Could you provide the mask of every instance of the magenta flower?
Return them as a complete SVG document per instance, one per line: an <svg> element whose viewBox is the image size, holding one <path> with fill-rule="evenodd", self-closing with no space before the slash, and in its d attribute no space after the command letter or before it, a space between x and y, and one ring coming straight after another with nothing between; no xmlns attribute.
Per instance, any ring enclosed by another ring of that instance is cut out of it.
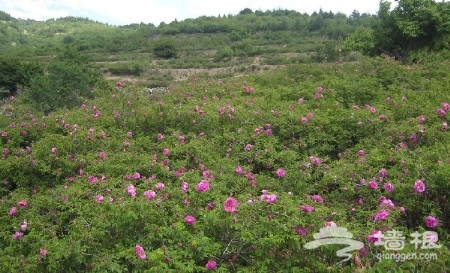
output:
<svg viewBox="0 0 450 273"><path fill-rule="evenodd" d="M158 133L157 137L159 141L162 141L164 139L164 135L160 133Z"/></svg>
<svg viewBox="0 0 450 273"><path fill-rule="evenodd" d="M21 232L17 231L12 235L12 239L14 240L18 240L22 238L24 234Z"/></svg>
<svg viewBox="0 0 450 273"><path fill-rule="evenodd" d="M196 190L200 192L205 192L209 190L210 186L207 180L201 180L196 186Z"/></svg>
<svg viewBox="0 0 450 273"><path fill-rule="evenodd" d="M167 156L170 154L170 150L168 148L164 148L166 149L163 149L163 154Z"/></svg>
<svg viewBox="0 0 450 273"><path fill-rule="evenodd" d="M420 180L419 180L414 183L414 190L418 193L423 193L425 191L426 187L424 182Z"/></svg>
<svg viewBox="0 0 450 273"><path fill-rule="evenodd" d="M431 216L427 216L425 219L425 223L428 228L434 228L438 225L438 221L435 217Z"/></svg>
<svg viewBox="0 0 450 273"><path fill-rule="evenodd" d="M217 266L217 263L213 260L208 260L208 261L205 266L206 268L206 269L210 270L214 270Z"/></svg>
<svg viewBox="0 0 450 273"><path fill-rule="evenodd" d="M56 154L57 153L57 149L58 148L55 147L51 148L51 152L52 154Z"/></svg>
<svg viewBox="0 0 450 273"><path fill-rule="evenodd" d="M423 115L419 115L421 116L417 117L418 122L420 123L424 123L426 121L426 117Z"/></svg>
<svg viewBox="0 0 450 273"><path fill-rule="evenodd" d="M395 204L391 201L393 200L387 199L385 199L380 202L380 208L383 208L388 207L392 210L395 210Z"/></svg>
<svg viewBox="0 0 450 273"><path fill-rule="evenodd" d="M312 200L321 204L325 203L324 202L324 199L319 195L312 195L311 198Z"/></svg>
<svg viewBox="0 0 450 273"><path fill-rule="evenodd" d="M311 156L309 158L310 162L314 164L318 167L320 167L322 163L321 159L319 157Z"/></svg>
<svg viewBox="0 0 450 273"><path fill-rule="evenodd" d="M104 159L105 159L106 155L107 154L103 151L100 151L98 154L99 158Z"/></svg>
<svg viewBox="0 0 450 273"><path fill-rule="evenodd" d="M28 202L25 200L21 200L16 204L21 208L26 208L28 206Z"/></svg>
<svg viewBox="0 0 450 273"><path fill-rule="evenodd" d="M446 115L446 111L444 109L440 108L436 110L437 115L440 117L444 117Z"/></svg>
<svg viewBox="0 0 450 273"><path fill-rule="evenodd" d="M373 243L381 241L383 238L382 232L379 230L374 230L372 233L367 236L367 240L369 243Z"/></svg>
<svg viewBox="0 0 450 273"><path fill-rule="evenodd" d="M209 172L211 171L206 170L202 172L202 176L207 179L213 179L213 177L211 173Z"/></svg>
<svg viewBox="0 0 450 273"><path fill-rule="evenodd" d="M12 207L12 209L11 207L8 213L9 216L14 216L17 212L17 208L16 207Z"/></svg>
<svg viewBox="0 0 450 273"><path fill-rule="evenodd" d="M450 110L450 103L446 102L442 102L441 107L442 105L442 109L446 112L449 112Z"/></svg>
<svg viewBox="0 0 450 273"><path fill-rule="evenodd" d="M238 205L238 201L235 199L231 197L227 198L223 205L225 211L231 213L235 212Z"/></svg>
<svg viewBox="0 0 450 273"><path fill-rule="evenodd" d="M243 170L241 166L238 166L235 168L235 172L238 174L242 174L243 172Z"/></svg>
<svg viewBox="0 0 450 273"><path fill-rule="evenodd" d="M384 189L388 192L393 192L394 190L394 185L390 183L385 183L384 185Z"/></svg>
<svg viewBox="0 0 450 273"><path fill-rule="evenodd" d="M361 157L365 155L365 151L363 150L359 150L357 153L357 155Z"/></svg>
<svg viewBox="0 0 450 273"><path fill-rule="evenodd" d="M22 231L26 231L28 226L27 222L25 219L24 221L21 225L20 228Z"/></svg>
<svg viewBox="0 0 450 273"><path fill-rule="evenodd" d="M189 185L187 182L182 182L181 189L183 193L186 193L188 189Z"/></svg>
<svg viewBox="0 0 450 273"><path fill-rule="evenodd" d="M300 120L300 121L302 124L306 124L308 121L309 120L305 117L302 117Z"/></svg>
<svg viewBox="0 0 450 273"><path fill-rule="evenodd" d="M97 203L99 203L103 201L104 199L103 195L96 195L94 198L94 202Z"/></svg>
<svg viewBox="0 0 450 273"><path fill-rule="evenodd" d="M294 230L296 233L297 234L301 236L303 236L307 234L307 229L305 227L301 226L297 226L293 228L295 229Z"/></svg>
<svg viewBox="0 0 450 273"><path fill-rule="evenodd" d="M136 180L141 178L141 176L139 172L135 172L132 177L133 179L137 179Z"/></svg>
<svg viewBox="0 0 450 273"><path fill-rule="evenodd" d="M251 144L247 144L245 147L245 150L248 151L252 149L252 145Z"/></svg>
<svg viewBox="0 0 450 273"><path fill-rule="evenodd" d="M129 131L128 133L127 131L127 137L131 138L132 136L133 138L133 132Z"/></svg>
<svg viewBox="0 0 450 273"><path fill-rule="evenodd" d="M184 220L186 224L191 225L195 224L196 220L195 217L194 217L190 215L189 215L185 217Z"/></svg>
<svg viewBox="0 0 450 273"><path fill-rule="evenodd" d="M96 176L92 176L92 175L88 177L88 182L93 183L94 183L98 182L98 178Z"/></svg>
<svg viewBox="0 0 450 273"><path fill-rule="evenodd" d="M376 213L373 215L372 216L372 220L377 221L381 221L387 218L390 214L389 212L383 209L380 210Z"/></svg>
<svg viewBox="0 0 450 273"><path fill-rule="evenodd" d="M143 247L139 245L136 245L135 248L135 255L140 259L142 259L140 260L146 259L147 256L146 255Z"/></svg>
<svg viewBox="0 0 450 273"><path fill-rule="evenodd" d="M265 193L261 195L260 198L261 201L265 201L268 205L269 204L277 202L277 195L275 194L265 194Z"/></svg>
<svg viewBox="0 0 450 273"><path fill-rule="evenodd" d="M327 221L325 224L326 227L337 227L337 224L335 222L331 221Z"/></svg>
<svg viewBox="0 0 450 273"><path fill-rule="evenodd" d="M44 248L40 248L39 253L39 254L41 257L45 257L48 253L48 250Z"/></svg>
<svg viewBox="0 0 450 273"><path fill-rule="evenodd" d="M129 184L127 187L127 191L128 195L132 196L133 197L137 196L136 195L136 189L134 185L133 184Z"/></svg>
<svg viewBox="0 0 450 273"><path fill-rule="evenodd" d="M155 198L156 194L156 192L152 190L148 190L144 192L143 195L147 197L148 200L153 200Z"/></svg>
<svg viewBox="0 0 450 273"><path fill-rule="evenodd" d="M284 169L280 168L276 170L276 176L280 178L285 177L286 173L286 171Z"/></svg>
<svg viewBox="0 0 450 273"><path fill-rule="evenodd" d="M300 208L301 210L307 213L310 213L315 211L315 208L311 206L305 205L301 205Z"/></svg>
<svg viewBox="0 0 450 273"><path fill-rule="evenodd" d="M379 174L381 178L385 178L387 175L387 170L384 168L383 168L379 170Z"/></svg>
<svg viewBox="0 0 450 273"><path fill-rule="evenodd" d="M165 185L166 184L164 184L160 182L156 184L155 187L157 190L161 190L164 189Z"/></svg>
<svg viewBox="0 0 450 273"><path fill-rule="evenodd" d="M377 189L378 187L378 185L376 181L372 180L368 183L369 188L373 189Z"/></svg>

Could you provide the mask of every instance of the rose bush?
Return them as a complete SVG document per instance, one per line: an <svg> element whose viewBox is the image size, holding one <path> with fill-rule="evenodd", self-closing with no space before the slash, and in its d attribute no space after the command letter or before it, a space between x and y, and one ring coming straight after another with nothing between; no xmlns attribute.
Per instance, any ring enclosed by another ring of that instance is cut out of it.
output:
<svg viewBox="0 0 450 273"><path fill-rule="evenodd" d="M123 80L106 90L95 90L96 97L71 110L62 110L43 116L25 105L20 96L6 100L2 106L13 113L12 117L0 116L0 140L4 149L0 161L1 198L0 229L0 264L5 272L189 272L280 272L388 272L388 268L409 269L421 272L440 272L448 263L449 216L450 135L445 124L449 118L449 62L406 67L379 58L355 64L293 66L280 71L237 78L194 78L172 85L168 93L157 98L141 92L139 86ZM407 236L414 232L435 231L441 248L417 249L407 239L401 252L435 252L439 258L427 263L417 260L394 262L376 259L376 254L390 252L377 244L374 235L397 229ZM343 227L353 234L353 238L364 243L364 248L352 253L352 259L341 264L335 252L343 246L330 245L308 250L303 245L314 240L313 234L326 227Z"/></svg>

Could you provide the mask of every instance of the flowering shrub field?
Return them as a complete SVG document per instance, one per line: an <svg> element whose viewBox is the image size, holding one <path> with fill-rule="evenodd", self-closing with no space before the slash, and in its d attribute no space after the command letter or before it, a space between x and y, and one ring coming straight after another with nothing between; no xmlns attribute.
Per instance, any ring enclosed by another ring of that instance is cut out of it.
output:
<svg viewBox="0 0 450 273"><path fill-rule="evenodd" d="M444 61L406 67L388 58L376 58L352 64L324 64L292 66L283 70L223 79L196 77L171 85L167 93L146 94L139 84L125 80L95 92L95 97L72 109L60 110L44 117L23 103L20 94L3 102L0 123L2 154L0 160L0 264L2 272L363 272L446 272L449 265L450 134L448 124L450 117L450 63ZM343 246L329 245L308 249L304 245L314 240L320 229L333 227L343 227L365 246L351 253L351 259L344 261L335 254ZM401 260L377 259L377 255L388 253L434 253L438 258L427 262L417 259ZM382 247L379 235L395 230L406 236L403 247L391 250ZM434 235L427 248L410 242L409 235L416 232Z"/></svg>

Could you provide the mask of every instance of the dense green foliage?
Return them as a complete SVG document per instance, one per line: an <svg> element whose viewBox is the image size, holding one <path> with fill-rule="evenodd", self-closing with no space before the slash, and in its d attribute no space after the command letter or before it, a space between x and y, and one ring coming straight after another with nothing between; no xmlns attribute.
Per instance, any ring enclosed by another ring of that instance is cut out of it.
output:
<svg viewBox="0 0 450 273"><path fill-rule="evenodd" d="M177 57L177 50L175 41L172 39L164 38L166 39L161 39L154 42L153 47L153 51L154 55L158 58L168 59Z"/></svg>
<svg viewBox="0 0 450 273"><path fill-rule="evenodd" d="M158 26L139 24L117 27L82 18L69 17L43 22L18 20L0 12L0 50L5 56L0 59L0 87L5 96L0 113L0 205L0 272L232 272L443 272L450 270L450 189L450 134L448 126L450 107L450 67L448 45L447 4L424 0L401 0L392 11L383 0L378 15L360 14L356 11L350 16L321 11L309 15L287 10L259 11L245 9L234 16L202 17ZM351 251L346 262L336 252L345 246L336 244L309 249L305 246L324 234L337 232L344 227L362 247ZM378 245L373 235L381 232L384 236L398 230L406 237L402 249L387 249L387 237ZM380 34L385 40L385 54L378 56ZM424 28L436 27L423 44ZM406 56L425 61L412 64L405 61ZM423 240L413 244L413 234L424 235ZM392 54L396 49L408 50L403 56ZM397 254L397 260L379 256ZM410 259L401 259L410 254L419 255ZM413 12L404 12L412 4ZM377 57L365 57L355 51Z"/></svg>
<svg viewBox="0 0 450 273"><path fill-rule="evenodd" d="M93 98L93 90L102 80L100 69L96 69L92 67L88 59L74 48L67 48L62 52L48 65L46 73L41 75L36 76L31 79L29 86L26 90L25 97L29 104L33 106L36 110L48 113L64 107L70 108L80 105L84 99Z"/></svg>
<svg viewBox="0 0 450 273"><path fill-rule="evenodd" d="M147 272L203 272L209 259L216 261L216 272L385 272L409 268L417 272L442 272L449 263L449 172L450 168L448 120L450 63L446 61L406 67L389 58L377 58L356 64L314 65L296 65L274 72L224 79L195 77L172 85L168 90L149 93L144 87L123 80L114 87L96 90L96 97L71 110L58 111L44 117L24 105L20 95L4 104L10 115L0 117L3 153L0 163L2 212L0 216L0 255L3 269L9 272ZM366 240L373 230L401 230L407 237L411 232L437 231L441 248L418 250L406 241L402 253L423 251L437 254L437 259L425 263L418 259L404 261L378 260L376 254L391 252ZM353 253L353 259L340 265L335 252L341 247L331 246L310 250L303 248L328 220L350 231L365 247L362 251ZM236 213L224 211L224 202L231 196L238 201ZM428 215L438 219L438 226L431 228L423 221ZM391 214L384 220L373 220L382 207ZM388 208L379 203L382 195L396 207ZM420 180L427 186L421 194L414 186ZM309 213L302 211L303 204L314 207L315 211ZM136 245L143 247L143 252L134 253Z"/></svg>
<svg viewBox="0 0 450 273"><path fill-rule="evenodd" d="M410 52L421 48L436 49L445 48L449 48L450 44L450 2L437 2L433 0L400 0L395 8L391 10L391 4L387 1L381 1L378 13L378 19L374 27L375 31L374 38L374 46L377 52L381 51L390 53L397 58L407 62Z"/></svg>
<svg viewBox="0 0 450 273"><path fill-rule="evenodd" d="M33 78L39 75L42 75L44 71L42 67L39 63L35 62L30 62L20 61L16 59L6 58L0 58L0 90L4 93L1 97L9 95L15 95L20 88L24 86L28 86Z"/></svg>

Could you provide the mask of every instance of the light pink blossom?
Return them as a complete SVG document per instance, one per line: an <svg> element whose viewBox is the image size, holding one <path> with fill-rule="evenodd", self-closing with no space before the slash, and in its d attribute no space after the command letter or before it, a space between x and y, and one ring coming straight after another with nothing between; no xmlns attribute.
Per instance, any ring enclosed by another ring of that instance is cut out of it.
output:
<svg viewBox="0 0 450 273"><path fill-rule="evenodd" d="M94 202L97 203L99 203L103 201L104 200L104 196L102 195L96 195L94 198Z"/></svg>
<svg viewBox="0 0 450 273"><path fill-rule="evenodd" d="M155 198L156 194L156 192L152 190L146 190L148 191L144 191L143 195L147 197L148 200L153 200Z"/></svg>
<svg viewBox="0 0 450 273"><path fill-rule="evenodd" d="M278 168L280 169L277 169L275 173L276 173L276 176L280 178L285 177L286 173L286 171L282 168Z"/></svg>
<svg viewBox="0 0 450 273"><path fill-rule="evenodd" d="M188 189L189 185L187 182L182 182L181 189L183 193L186 193Z"/></svg>
<svg viewBox="0 0 450 273"><path fill-rule="evenodd" d="M12 239L14 240L18 240L22 238L24 234L21 232L17 231L12 235Z"/></svg>
<svg viewBox="0 0 450 273"><path fill-rule="evenodd" d="M127 191L128 195L132 196L133 197L137 196L136 195L136 189L134 185L133 184L129 184L127 187Z"/></svg>
<svg viewBox="0 0 450 273"><path fill-rule="evenodd" d="M8 213L9 216L14 216L17 212L17 208L16 207L12 207L12 209L11 207Z"/></svg>

